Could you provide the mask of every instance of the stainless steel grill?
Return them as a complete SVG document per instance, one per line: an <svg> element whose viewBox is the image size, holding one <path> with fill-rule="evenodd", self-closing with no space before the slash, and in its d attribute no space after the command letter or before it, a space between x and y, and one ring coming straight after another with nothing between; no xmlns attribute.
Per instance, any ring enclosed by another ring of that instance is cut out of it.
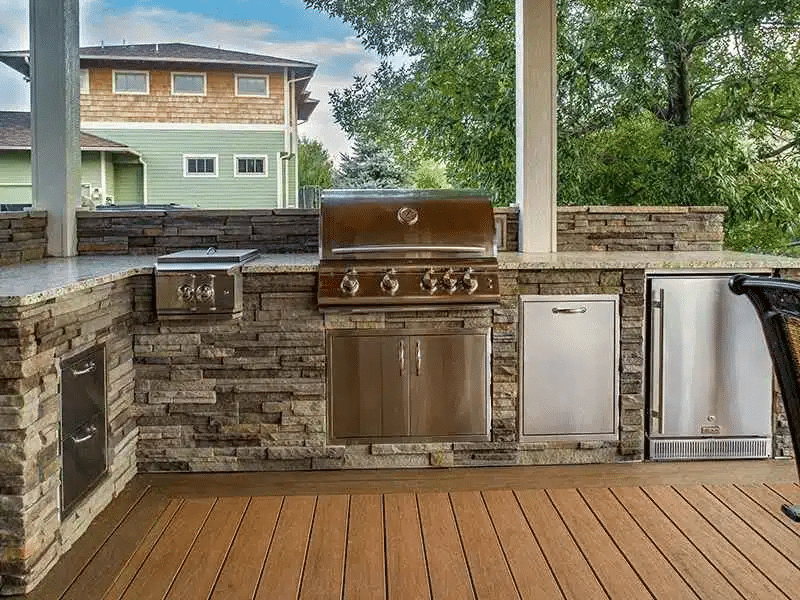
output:
<svg viewBox="0 0 800 600"><path fill-rule="evenodd" d="M155 270L156 298L156 309L160 319L198 317L210 318L219 317L228 318L238 316L242 313L242 282L240 268L242 264L254 258L259 252L254 249L220 249L210 248L206 250L186 250L158 257Z"/></svg>
<svg viewBox="0 0 800 600"><path fill-rule="evenodd" d="M336 190L324 192L320 212L320 260L318 302L321 309L375 307L388 308L412 305L494 304L500 301L493 212L489 197L481 192L450 190Z"/></svg>

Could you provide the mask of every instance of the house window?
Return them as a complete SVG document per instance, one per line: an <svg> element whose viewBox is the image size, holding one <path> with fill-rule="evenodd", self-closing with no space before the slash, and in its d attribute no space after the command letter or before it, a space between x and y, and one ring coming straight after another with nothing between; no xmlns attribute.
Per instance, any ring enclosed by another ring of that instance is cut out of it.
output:
<svg viewBox="0 0 800 600"><path fill-rule="evenodd" d="M202 96L206 95L206 73L172 73L172 95L195 95Z"/></svg>
<svg viewBox="0 0 800 600"><path fill-rule="evenodd" d="M116 94L149 94L149 73L145 71L114 71L113 76L113 92Z"/></svg>
<svg viewBox="0 0 800 600"><path fill-rule="evenodd" d="M246 96L269 97L268 76L236 75L236 96Z"/></svg>
<svg viewBox="0 0 800 600"><path fill-rule="evenodd" d="M217 155L183 155L184 171L184 177L217 177Z"/></svg>
<svg viewBox="0 0 800 600"><path fill-rule="evenodd" d="M267 157L263 155L239 155L234 157L234 176L267 176Z"/></svg>
<svg viewBox="0 0 800 600"><path fill-rule="evenodd" d="M89 94L89 73L88 69L80 69L80 75L79 79L80 83L80 94Z"/></svg>

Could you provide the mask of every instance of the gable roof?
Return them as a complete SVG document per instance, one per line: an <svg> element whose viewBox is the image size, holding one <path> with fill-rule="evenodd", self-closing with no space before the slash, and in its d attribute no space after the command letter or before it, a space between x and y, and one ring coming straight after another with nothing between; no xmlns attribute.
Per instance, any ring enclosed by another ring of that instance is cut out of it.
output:
<svg viewBox="0 0 800 600"><path fill-rule="evenodd" d="M0 111L0 150L31 150L31 117L30 112L7 111ZM132 149L125 145L103 138L82 132L80 132L80 146L83 151L115 151L136 154Z"/></svg>

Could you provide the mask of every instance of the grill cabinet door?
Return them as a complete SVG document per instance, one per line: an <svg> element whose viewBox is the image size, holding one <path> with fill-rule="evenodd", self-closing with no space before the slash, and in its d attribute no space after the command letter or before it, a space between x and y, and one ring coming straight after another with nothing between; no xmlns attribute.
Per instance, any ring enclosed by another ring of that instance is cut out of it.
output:
<svg viewBox="0 0 800 600"><path fill-rule="evenodd" d="M407 436L409 432L407 373L409 366L408 337L402 336L330 334L329 341L330 429L333 439Z"/></svg>
<svg viewBox="0 0 800 600"><path fill-rule="evenodd" d="M460 334L413 336L409 339L411 357L409 390L411 418L411 436L488 436L487 345L487 333Z"/></svg>
<svg viewBox="0 0 800 600"><path fill-rule="evenodd" d="M104 414L97 413L90 420L65 435L62 440L63 449L62 515L68 513L76 503L82 497L91 489L93 485L106 472L106 428Z"/></svg>

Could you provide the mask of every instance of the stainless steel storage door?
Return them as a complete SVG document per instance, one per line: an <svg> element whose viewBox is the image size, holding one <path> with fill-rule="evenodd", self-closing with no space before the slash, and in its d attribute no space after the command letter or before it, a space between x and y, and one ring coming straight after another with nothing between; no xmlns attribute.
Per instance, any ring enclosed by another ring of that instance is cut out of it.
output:
<svg viewBox="0 0 800 600"><path fill-rule="evenodd" d="M771 436L771 405L772 369L762 330L756 314L746 297L733 295L727 287L728 275L721 276L653 277L650 282L650 398L651 422L650 437Z"/></svg>
<svg viewBox="0 0 800 600"><path fill-rule="evenodd" d="M521 436L545 436L549 438L582 439L617 439L617 359L618 329L616 296L580 297L523 296L522 313L523 366Z"/></svg>

